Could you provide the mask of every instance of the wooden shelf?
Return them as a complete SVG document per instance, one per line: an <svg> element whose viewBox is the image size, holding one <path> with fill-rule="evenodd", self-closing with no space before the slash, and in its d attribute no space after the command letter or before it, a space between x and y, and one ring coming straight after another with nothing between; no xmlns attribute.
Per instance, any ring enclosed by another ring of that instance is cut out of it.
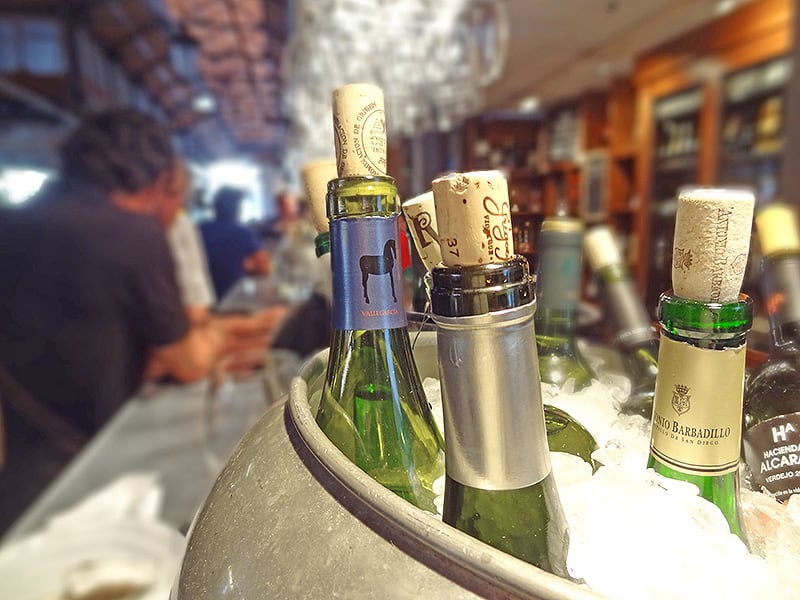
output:
<svg viewBox="0 0 800 600"><path fill-rule="evenodd" d="M633 229L638 237L639 266L637 284L652 311L659 293L669 286L672 234L669 230L674 224L674 194L679 187L686 184L717 185L750 176L761 176L754 166L771 160L778 167L778 154L741 158L724 145L725 140L733 141L748 152L758 137L755 126L760 105L773 95L766 90L775 80L772 72L762 78L766 83L754 92L747 90L749 75L733 82L735 93L731 96L731 80L743 69L757 68L792 51L796 4L791 0L761 0L745 4L735 11L647 52L638 59L634 69L633 82L636 89L636 124L637 156L633 195L641 204L634 218ZM694 67L702 62L721 66L715 74L702 73ZM663 101L671 98L687 99L665 111ZM677 150L675 156L659 158L659 148ZM694 90L696 107L687 101ZM791 131L791 123L783 123L783 132Z"/></svg>

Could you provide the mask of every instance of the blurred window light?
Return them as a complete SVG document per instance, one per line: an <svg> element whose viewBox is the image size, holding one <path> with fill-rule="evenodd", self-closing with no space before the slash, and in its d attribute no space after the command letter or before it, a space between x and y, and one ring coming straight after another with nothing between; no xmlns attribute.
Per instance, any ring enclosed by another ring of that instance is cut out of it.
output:
<svg viewBox="0 0 800 600"><path fill-rule="evenodd" d="M207 193L210 201L218 189L224 186L230 186L244 190L246 194L242 205L241 220L245 222L264 218L264 190L262 169L256 164L246 161L231 161L212 162L206 169L205 176L208 186Z"/></svg>
<svg viewBox="0 0 800 600"><path fill-rule="evenodd" d="M0 200L13 205L17 205L22 204L28 200L37 193L44 183L52 174L50 171L46 171L35 169L26 169L8 168L0 173Z"/></svg>

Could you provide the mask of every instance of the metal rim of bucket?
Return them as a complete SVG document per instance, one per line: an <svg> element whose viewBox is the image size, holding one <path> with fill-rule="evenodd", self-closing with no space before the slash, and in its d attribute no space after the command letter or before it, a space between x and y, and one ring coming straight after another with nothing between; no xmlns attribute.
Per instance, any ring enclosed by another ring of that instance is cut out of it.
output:
<svg viewBox="0 0 800 600"><path fill-rule="evenodd" d="M293 428L296 448L300 444L314 464L309 466L319 480L320 475L334 479L333 485L338 488L337 499L359 519L372 521L369 525L381 534L398 534L407 540L386 538L406 551L413 545L412 553L430 568L476 592L494 590L494 596L501 590L514 596L552 600L597 600L600 596L589 589L538 568L492 547L444 523L433 515L414 506L380 485L343 455L328 439L317 425L308 403L308 380L319 373L319 364L327 364L328 350L323 350L306 362L292 382L286 408L286 430Z"/></svg>

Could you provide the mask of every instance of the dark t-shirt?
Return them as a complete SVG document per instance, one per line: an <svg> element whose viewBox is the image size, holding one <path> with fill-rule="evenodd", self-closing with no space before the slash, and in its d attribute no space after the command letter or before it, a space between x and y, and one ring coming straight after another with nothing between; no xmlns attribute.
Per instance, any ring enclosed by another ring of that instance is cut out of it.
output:
<svg viewBox="0 0 800 600"><path fill-rule="evenodd" d="M153 218L124 212L105 200L89 203L63 198L49 199L24 209L0 215L0 360L16 380L57 413L88 434L94 433L140 386L149 348L179 341L187 332L188 326L164 232Z"/></svg>
<svg viewBox="0 0 800 600"><path fill-rule="evenodd" d="M244 274L244 260L261 248L258 238L250 229L237 223L221 221L212 221L201 224L200 230L205 248L210 272L216 295L218 300L222 300L224 296Z"/></svg>

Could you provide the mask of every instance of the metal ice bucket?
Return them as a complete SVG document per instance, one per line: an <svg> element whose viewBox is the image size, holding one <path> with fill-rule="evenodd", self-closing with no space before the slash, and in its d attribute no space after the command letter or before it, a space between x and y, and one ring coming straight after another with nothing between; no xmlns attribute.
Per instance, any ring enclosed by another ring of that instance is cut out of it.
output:
<svg viewBox="0 0 800 600"><path fill-rule="evenodd" d="M541 570L493 548L445 524L382 487L344 457L315 424L308 397L320 388L327 362L327 351L322 351L306 363L292 383L288 400L271 408L240 442L193 523L178 583L173 591L174 600L305 598L447 598L531 598L557 600L600 599L598 595L574 583ZM416 343L414 351L421 377L438 377L435 333L423 331Z"/></svg>

